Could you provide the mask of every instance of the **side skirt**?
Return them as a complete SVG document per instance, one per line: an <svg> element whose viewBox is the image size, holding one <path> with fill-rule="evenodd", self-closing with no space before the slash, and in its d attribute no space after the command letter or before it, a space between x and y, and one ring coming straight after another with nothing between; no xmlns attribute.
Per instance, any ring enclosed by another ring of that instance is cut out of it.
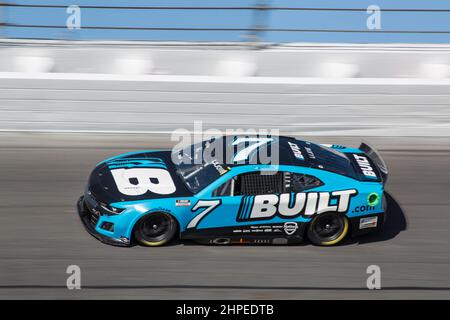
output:
<svg viewBox="0 0 450 320"><path fill-rule="evenodd" d="M306 225L305 223L293 222L285 222L285 223L250 225L245 225L229 227L192 229L188 229L180 234L181 239L192 239L198 242L209 244L267 244L279 245L299 243L303 241L304 229Z"/></svg>

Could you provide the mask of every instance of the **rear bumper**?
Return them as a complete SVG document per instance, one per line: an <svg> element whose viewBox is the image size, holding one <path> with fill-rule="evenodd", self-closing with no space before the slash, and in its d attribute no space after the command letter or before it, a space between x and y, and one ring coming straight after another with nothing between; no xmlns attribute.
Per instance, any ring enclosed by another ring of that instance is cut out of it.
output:
<svg viewBox="0 0 450 320"><path fill-rule="evenodd" d="M98 232L92 224L91 221L91 214L88 210L84 202L84 196L81 196L77 203L77 210L83 225L88 233L97 239L106 244L117 246L125 247L130 246L130 240L112 238Z"/></svg>
<svg viewBox="0 0 450 320"><path fill-rule="evenodd" d="M367 234L379 232L385 226L387 218L387 205L386 196L387 195L383 194L382 201L382 206L383 212L368 215L349 218L351 226L352 237L356 237ZM361 228L361 219L370 218L374 218L372 217L377 217L377 224L375 227Z"/></svg>
<svg viewBox="0 0 450 320"><path fill-rule="evenodd" d="M370 215L354 217L350 218L351 230L351 235L352 237L356 237L372 233L375 233L380 232L383 227L385 223L386 218L386 214L384 213L377 213L379 214L374 214ZM375 227L373 227L361 228L361 219L373 218L376 217L377 219L377 223Z"/></svg>

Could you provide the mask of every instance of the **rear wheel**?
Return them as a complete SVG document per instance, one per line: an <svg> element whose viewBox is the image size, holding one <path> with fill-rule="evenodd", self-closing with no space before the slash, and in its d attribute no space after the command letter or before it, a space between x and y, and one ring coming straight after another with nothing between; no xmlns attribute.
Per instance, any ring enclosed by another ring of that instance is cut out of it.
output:
<svg viewBox="0 0 450 320"><path fill-rule="evenodd" d="M348 219L344 216L338 215L334 213L325 213L315 216L309 225L307 232L308 237L311 242L316 245L329 246L334 245L340 242L344 239L348 232L349 228L349 224Z"/></svg>
<svg viewBox="0 0 450 320"><path fill-rule="evenodd" d="M156 212L148 215L139 220L135 227L134 235L136 240L141 244L145 246L160 246L165 244L169 242L174 236L176 232L177 228L176 222L172 216L168 214L161 212Z"/></svg>

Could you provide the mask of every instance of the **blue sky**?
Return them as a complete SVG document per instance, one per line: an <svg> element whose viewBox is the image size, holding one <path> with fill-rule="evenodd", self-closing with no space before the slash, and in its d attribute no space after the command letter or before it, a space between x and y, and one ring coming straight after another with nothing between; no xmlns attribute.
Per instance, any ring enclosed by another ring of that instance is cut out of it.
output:
<svg viewBox="0 0 450 320"><path fill-rule="evenodd" d="M82 26L180 27L246 28L253 25L253 12L248 10L201 11L185 10L124 10L82 9ZM0 30L0 36L12 38L37 38L142 40L217 41L245 41L246 32L232 31L141 31L119 30L77 30L6 27ZM268 16L267 25L271 28L334 29L366 30L366 20L368 16L366 12L306 11L271 11ZM263 40L271 42L347 42L362 43L385 42L439 43L450 43L450 34L387 34L365 33L328 33L268 32L263 35ZM373 4L385 9L391 8L428 9L450 9L450 1L434 0L399 0L395 1L379 0L345 0L337 1L305 0L301 1L285 0L273 0L268 2L273 6L298 7L366 8ZM6 2L25 4L93 5L128 6L253 6L256 0L230 0L226 1L198 0L183 1L120 0L111 1L101 0L71 0L67 1L57 0L39 0L19 1L6 1ZM382 12L381 21L383 30L442 30L450 31L450 12L440 13L406 12ZM68 16L64 8L1 8L0 18L8 23L34 25L64 25Z"/></svg>

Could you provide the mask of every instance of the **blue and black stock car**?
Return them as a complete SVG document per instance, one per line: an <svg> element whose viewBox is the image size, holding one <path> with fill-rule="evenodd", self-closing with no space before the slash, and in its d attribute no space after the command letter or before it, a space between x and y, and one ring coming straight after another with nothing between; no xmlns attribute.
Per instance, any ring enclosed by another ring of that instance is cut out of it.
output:
<svg viewBox="0 0 450 320"><path fill-rule="evenodd" d="M137 243L148 246L157 246L165 244L177 237L212 244L246 243L255 244L284 244L301 242L306 237L314 244L327 246L339 243L347 236L355 236L379 230L385 221L384 188L388 174L385 164L376 151L363 143L358 149L334 145L320 145L287 137L225 136L212 141L206 141L173 151L144 151L126 154L111 158L98 164L91 174L84 194L78 202L78 212L85 227L90 234L105 243L122 246ZM264 164L259 153L269 148L278 152L277 163ZM213 146L223 145L222 155L212 150Z"/></svg>

